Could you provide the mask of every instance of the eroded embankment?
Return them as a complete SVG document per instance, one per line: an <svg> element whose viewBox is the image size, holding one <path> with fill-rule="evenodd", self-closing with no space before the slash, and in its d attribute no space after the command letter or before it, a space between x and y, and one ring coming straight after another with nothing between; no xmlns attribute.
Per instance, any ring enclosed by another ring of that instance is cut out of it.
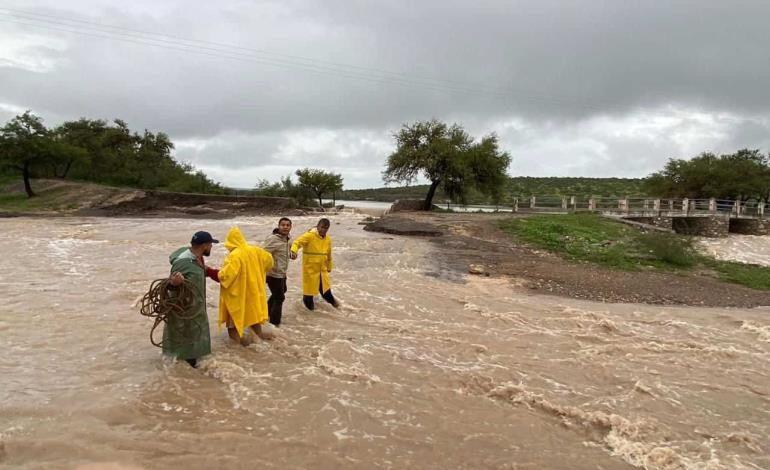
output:
<svg viewBox="0 0 770 470"><path fill-rule="evenodd" d="M436 260L440 268L467 274L470 266L476 272L511 279L517 284L537 292L574 298L608 302L703 306L708 307L753 307L770 305L770 291L760 291L716 279L711 273L694 271L689 273L646 270L633 272L614 270L585 262L572 262L550 253L515 241L497 227L497 222L515 215L406 212L400 212L382 218L372 225L376 230L392 234L411 235L415 231L419 235L433 235L430 239L440 250L442 256Z"/></svg>

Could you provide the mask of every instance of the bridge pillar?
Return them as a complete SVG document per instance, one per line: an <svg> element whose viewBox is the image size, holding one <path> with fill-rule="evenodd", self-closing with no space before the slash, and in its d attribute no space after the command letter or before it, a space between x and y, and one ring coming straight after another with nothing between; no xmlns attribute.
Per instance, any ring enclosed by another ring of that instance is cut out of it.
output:
<svg viewBox="0 0 770 470"><path fill-rule="evenodd" d="M628 198L618 199L618 209L622 212L628 213L629 211L629 203Z"/></svg>
<svg viewBox="0 0 770 470"><path fill-rule="evenodd" d="M570 200L570 204L574 212L575 211L577 210L577 201L575 196L571 196Z"/></svg>
<svg viewBox="0 0 770 470"><path fill-rule="evenodd" d="M770 235L770 220L762 218L732 218L729 223L729 232L748 235Z"/></svg>
<svg viewBox="0 0 770 470"><path fill-rule="evenodd" d="M682 201L682 213L683 211L686 215L688 213L689 209L689 200L688 198L684 198Z"/></svg>
<svg viewBox="0 0 770 470"><path fill-rule="evenodd" d="M596 210L596 199L592 197L589 199L588 206L589 210L594 211Z"/></svg>
<svg viewBox="0 0 770 470"><path fill-rule="evenodd" d="M709 212L712 213L716 213L717 209L717 203L715 198L710 198L709 201Z"/></svg>
<svg viewBox="0 0 770 470"><path fill-rule="evenodd" d="M714 238L720 238L727 237L730 230L731 221L729 216L711 215L707 216L695 216L673 217L673 228L675 232L687 235L693 235Z"/></svg>
<svg viewBox="0 0 770 470"><path fill-rule="evenodd" d="M519 208L519 198L517 197L515 197L513 201L513 205L512 210L514 213L518 212Z"/></svg>
<svg viewBox="0 0 770 470"><path fill-rule="evenodd" d="M655 199L653 202L653 210L657 213L655 214L659 214L661 209L661 203L660 199Z"/></svg>
<svg viewBox="0 0 770 470"><path fill-rule="evenodd" d="M536 206L536 198L533 194L530 199L530 208L534 209Z"/></svg>
<svg viewBox="0 0 770 470"><path fill-rule="evenodd" d="M562 197L561 205L562 209L567 209L567 197L565 196Z"/></svg>

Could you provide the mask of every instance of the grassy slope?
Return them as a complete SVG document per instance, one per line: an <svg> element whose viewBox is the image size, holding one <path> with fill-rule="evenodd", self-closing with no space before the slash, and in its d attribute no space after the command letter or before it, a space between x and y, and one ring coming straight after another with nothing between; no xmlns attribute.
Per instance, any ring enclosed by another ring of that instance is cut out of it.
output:
<svg viewBox="0 0 770 470"><path fill-rule="evenodd" d="M501 229L518 239L559 254L569 259L591 262L611 268L630 271L646 269L674 271L686 273L696 268L705 268L724 280L757 289L770 290L770 267L765 267L717 260L698 254L693 247L690 239L673 234L659 233L645 234L634 228L591 214L545 215L519 219L512 219L500 222Z"/></svg>
<svg viewBox="0 0 770 470"><path fill-rule="evenodd" d="M91 207L94 203L112 198L118 198L125 194L130 194L135 190L123 188L117 188L91 183L79 183L70 181L54 180L32 180L32 189L38 195L30 199L24 191L23 184L20 178L2 177L0 181L0 211L13 213L32 212L63 212L70 211L85 207Z"/></svg>
<svg viewBox="0 0 770 470"><path fill-rule="evenodd" d="M40 197L28 198L24 193L0 193L0 210L7 212L22 212L70 210L78 207L75 202L66 202L57 200L53 195L47 194Z"/></svg>
<svg viewBox="0 0 770 470"><path fill-rule="evenodd" d="M48 210L56 211L76 208L77 204L69 198L62 198L62 190L48 190L32 181L32 189L36 192L37 196L30 199L24 191L21 179L14 177L4 176L0 178L0 210L7 212L22 212Z"/></svg>

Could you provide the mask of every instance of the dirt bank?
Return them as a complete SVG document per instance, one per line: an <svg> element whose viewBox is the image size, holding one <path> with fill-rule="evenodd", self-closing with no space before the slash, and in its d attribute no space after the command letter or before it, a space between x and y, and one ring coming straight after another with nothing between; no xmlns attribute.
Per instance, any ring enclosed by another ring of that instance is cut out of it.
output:
<svg viewBox="0 0 770 470"><path fill-rule="evenodd" d="M468 272L470 266L483 275L510 278L514 284L536 292L590 300L618 303L638 303L725 307L753 307L770 305L770 293L720 281L707 272L697 272L682 274L654 271L628 272L612 270L588 263L571 262L551 253L519 243L497 228L497 221L513 216L498 214L452 214L408 212L378 220L378 230L396 234L408 234L412 229L422 231L429 227L441 231L443 235L429 238L445 256L435 259L439 269Z"/></svg>
<svg viewBox="0 0 770 470"><path fill-rule="evenodd" d="M389 216L378 219L373 222L366 225L363 229L367 231L386 233L399 235L420 236L426 236L433 237L443 235L444 231L435 225L430 223L420 222L408 217L401 217L397 215L387 215Z"/></svg>
<svg viewBox="0 0 770 470"><path fill-rule="evenodd" d="M0 216L16 216L21 215L54 216L61 215L86 216L176 217L213 218L228 218L237 215L297 215L305 212L296 208L295 200L288 198L264 197L252 197L179 193L112 187L89 183L84 183L61 180L34 180L33 187L38 196L31 199L27 199L21 182L9 184L0 191L5 196L0 206Z"/></svg>

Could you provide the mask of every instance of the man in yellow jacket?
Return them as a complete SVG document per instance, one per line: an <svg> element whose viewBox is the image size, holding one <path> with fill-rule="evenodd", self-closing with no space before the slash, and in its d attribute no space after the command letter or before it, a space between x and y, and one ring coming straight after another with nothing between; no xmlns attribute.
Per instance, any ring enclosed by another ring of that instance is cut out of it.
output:
<svg viewBox="0 0 770 470"><path fill-rule="evenodd" d="M331 291L331 286L329 274L332 270L333 265L332 254L332 241L328 233L330 226L330 220L323 218L318 221L317 226L296 239L292 244L290 257L295 260L299 249L303 249L302 267L303 303L310 310L314 310L314 295L320 293L325 300L336 308L340 306L339 302L335 299Z"/></svg>
<svg viewBox="0 0 770 470"><path fill-rule="evenodd" d="M227 234L224 245L229 252L222 267L217 274L220 285L219 325L226 324L231 338L244 344L244 333L247 328L251 328L258 336L265 338L262 329L262 324L268 320L267 298L265 290L265 282L266 272L272 268L273 264L272 255L260 247L249 245L238 227L233 227Z"/></svg>

